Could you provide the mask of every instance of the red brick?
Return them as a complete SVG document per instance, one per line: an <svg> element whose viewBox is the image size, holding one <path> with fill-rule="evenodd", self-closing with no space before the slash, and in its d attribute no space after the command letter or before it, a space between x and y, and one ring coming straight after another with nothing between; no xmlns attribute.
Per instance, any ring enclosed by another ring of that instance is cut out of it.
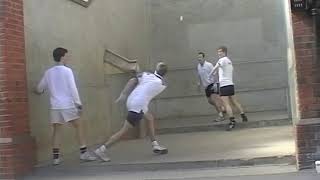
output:
<svg viewBox="0 0 320 180"><path fill-rule="evenodd" d="M0 137L6 137L11 138L19 136L25 136L30 133L28 111L28 105L26 77L26 73L24 35L23 10L23 0L0 0L0 49L1 53L0 62L0 117ZM1 167L0 178L14 178L24 174L30 171L35 162L35 141L31 138L32 140L24 142L20 142L13 145L4 145L0 144L0 161ZM4 169L7 172L3 172ZM25 153L26 150L28 154Z"/></svg>

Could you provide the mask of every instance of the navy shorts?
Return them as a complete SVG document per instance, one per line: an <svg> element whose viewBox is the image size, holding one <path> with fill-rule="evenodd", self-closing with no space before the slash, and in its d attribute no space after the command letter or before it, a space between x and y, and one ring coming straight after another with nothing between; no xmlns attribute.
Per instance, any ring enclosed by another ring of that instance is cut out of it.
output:
<svg viewBox="0 0 320 180"><path fill-rule="evenodd" d="M142 119L144 115L144 113L142 111L139 113L131 111L129 111L127 115L127 120L134 128L138 123L139 125L139 123Z"/></svg>
<svg viewBox="0 0 320 180"><path fill-rule="evenodd" d="M220 96L233 96L235 93L234 85L227 85L229 86L220 87Z"/></svg>
<svg viewBox="0 0 320 180"><path fill-rule="evenodd" d="M206 89L205 88L205 93L207 97L210 97L212 93L213 94L219 94L219 83L214 83L209 85L208 85Z"/></svg>

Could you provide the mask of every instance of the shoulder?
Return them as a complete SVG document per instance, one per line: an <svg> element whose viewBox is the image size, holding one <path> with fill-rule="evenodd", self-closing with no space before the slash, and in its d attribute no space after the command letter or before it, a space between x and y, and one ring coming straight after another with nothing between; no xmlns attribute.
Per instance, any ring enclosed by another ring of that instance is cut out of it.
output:
<svg viewBox="0 0 320 180"><path fill-rule="evenodd" d="M146 75L153 74L149 72L139 72L141 73L137 73L136 76L138 78L140 78Z"/></svg>
<svg viewBox="0 0 320 180"><path fill-rule="evenodd" d="M205 66L209 67L213 67L213 64L211 62L205 61Z"/></svg>
<svg viewBox="0 0 320 180"><path fill-rule="evenodd" d="M65 66L60 67L64 70L63 71L67 72L68 74L72 74L73 76L73 70L69 67Z"/></svg>
<svg viewBox="0 0 320 180"><path fill-rule="evenodd" d="M226 57L224 57L220 59L222 59L222 60L227 62L231 62L230 58Z"/></svg>
<svg viewBox="0 0 320 180"><path fill-rule="evenodd" d="M228 63L228 64L232 61L227 57L223 57L221 58L220 58L218 62L219 64L223 64Z"/></svg>
<svg viewBox="0 0 320 180"><path fill-rule="evenodd" d="M66 66L63 66L61 67L67 71L72 72L72 69L71 68Z"/></svg>

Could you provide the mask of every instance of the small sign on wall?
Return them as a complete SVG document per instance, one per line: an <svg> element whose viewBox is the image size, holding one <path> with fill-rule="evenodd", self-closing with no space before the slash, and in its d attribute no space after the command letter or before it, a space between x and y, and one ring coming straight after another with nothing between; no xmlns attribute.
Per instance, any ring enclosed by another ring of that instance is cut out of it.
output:
<svg viewBox="0 0 320 180"><path fill-rule="evenodd" d="M291 9L294 10L305 10L306 8L306 2L307 4L306 0L291 0Z"/></svg>
<svg viewBox="0 0 320 180"><path fill-rule="evenodd" d="M88 7L92 1L93 0L70 0L85 7Z"/></svg>

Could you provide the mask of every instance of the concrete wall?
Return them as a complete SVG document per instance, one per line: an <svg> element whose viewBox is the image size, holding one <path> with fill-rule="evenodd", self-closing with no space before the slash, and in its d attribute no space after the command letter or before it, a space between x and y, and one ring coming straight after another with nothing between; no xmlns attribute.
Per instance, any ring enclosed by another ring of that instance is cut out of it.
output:
<svg viewBox="0 0 320 180"><path fill-rule="evenodd" d="M51 55L54 48L61 46L68 48L73 58L71 65L75 73L85 110L83 117L90 144L94 144L102 141L120 127L125 115L125 105L113 105L113 101L117 96L129 76L102 62L104 50L109 49L130 59L138 59L142 69L151 69L157 61L162 60L169 64L170 70L168 77L169 88L154 101L151 108L159 119L200 115L211 115L215 113L213 109L206 101L203 92L196 91L197 78L195 68L197 64L196 57L198 51L205 51L211 62L216 63L216 48L221 45L226 45L229 49L229 56L233 60L235 68L234 77L240 101L249 112L274 110L287 112L289 108L288 91L288 75L287 60L289 52L287 48L287 27L285 2L277 0L146 0L119 1L115 0L94 0L89 8L85 8L68 0L24 0L27 63L28 67L28 81L30 89L35 85L45 70L53 64ZM42 161L50 158L51 151L48 109L48 96L39 97L34 95L29 91L32 134L37 138L38 152L38 159ZM63 152L67 153L78 149L71 129L65 127L63 135ZM183 16L183 21L178 20Z"/></svg>
<svg viewBox="0 0 320 180"><path fill-rule="evenodd" d="M284 15L286 19L286 31L288 41L287 42L287 53L288 75L288 79L290 103L290 107L291 117L294 124L298 123L299 119L300 121L300 116L298 94L297 73L296 64L296 60L294 43L293 26L291 10L288 9L290 9L290 5L289 1L283 1L283 6L289 10L284 12Z"/></svg>
<svg viewBox="0 0 320 180"><path fill-rule="evenodd" d="M36 96L31 93L31 89L41 77L44 71L53 64L52 55L52 50L59 46L67 48L70 52L72 56L71 66L74 70L84 107L83 119L88 137L89 144L101 142L119 127L122 121L120 113L124 106L118 106L111 104L120 91L128 77L115 69L103 63L104 50L109 49L115 52L131 59L139 59L143 67L147 60L148 55L145 51L148 43L146 36L147 30L146 11L145 0L139 0L122 1L114 0L94 0L87 9L69 0L28 0L24 2L26 46L29 93L32 134L37 139L38 159L40 162L51 158L51 150L50 137L51 133L48 110L49 104L47 95L40 97ZM74 137L74 132L71 128L67 127L63 130L62 141L62 152L67 153L77 150L78 146Z"/></svg>
<svg viewBox="0 0 320 180"><path fill-rule="evenodd" d="M196 87L197 83L197 78L195 69L197 64L196 56L199 51L206 51L208 59L214 63L217 61L216 49L221 45L226 45L229 49L229 57L234 61L234 78L240 101L248 112L280 110L286 112L288 108L287 42L285 14L286 10L282 1L275 0L164 0L148 0L148 5L150 12L151 35L150 40L151 63L158 59L164 59L169 65L171 71L168 75L169 89L156 101L155 110L158 117L162 118L187 116L192 115L209 115L215 113L212 107L207 103L203 92L198 92ZM180 16L183 16L183 21L180 21Z"/></svg>

